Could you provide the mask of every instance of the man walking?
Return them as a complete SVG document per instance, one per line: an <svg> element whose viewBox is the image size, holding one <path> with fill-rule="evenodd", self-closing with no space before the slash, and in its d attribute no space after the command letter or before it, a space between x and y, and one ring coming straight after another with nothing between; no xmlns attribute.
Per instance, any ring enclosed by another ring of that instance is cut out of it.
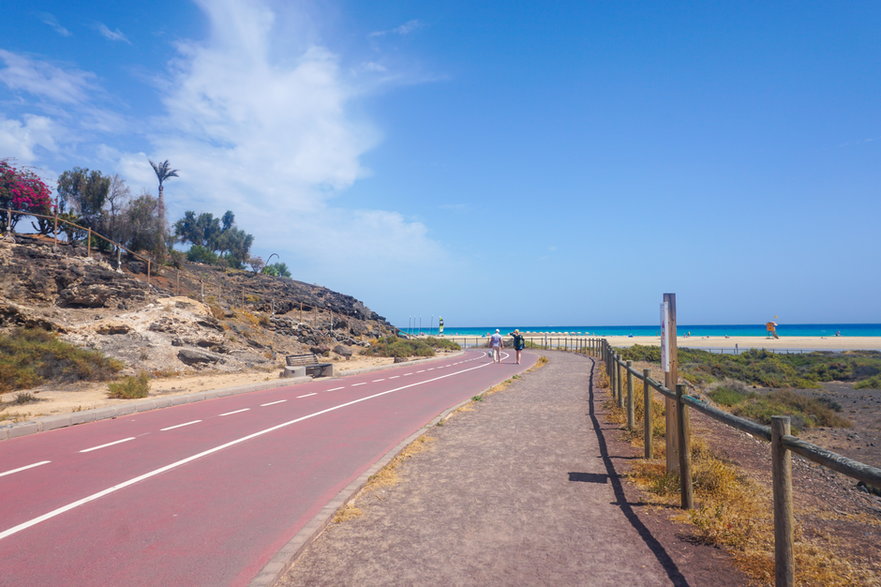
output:
<svg viewBox="0 0 881 587"><path fill-rule="evenodd" d="M495 332L490 338L490 345L494 362L501 363L501 349L503 346L503 339L498 328Z"/></svg>

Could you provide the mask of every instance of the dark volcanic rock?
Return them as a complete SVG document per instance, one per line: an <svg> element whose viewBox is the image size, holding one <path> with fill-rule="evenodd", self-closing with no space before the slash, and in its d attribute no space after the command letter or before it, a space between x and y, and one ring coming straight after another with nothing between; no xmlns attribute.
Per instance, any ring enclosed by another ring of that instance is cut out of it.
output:
<svg viewBox="0 0 881 587"><path fill-rule="evenodd" d="M220 362L224 362L222 358L214 354L204 351L192 349L181 349L177 355L181 361L190 366L202 365Z"/></svg>

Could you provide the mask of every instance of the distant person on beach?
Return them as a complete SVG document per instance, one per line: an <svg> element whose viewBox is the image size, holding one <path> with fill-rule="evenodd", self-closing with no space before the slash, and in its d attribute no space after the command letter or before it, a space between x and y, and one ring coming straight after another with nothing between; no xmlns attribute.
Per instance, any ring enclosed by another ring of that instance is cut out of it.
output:
<svg viewBox="0 0 881 587"><path fill-rule="evenodd" d="M503 339L500 333L499 329L496 329L494 334L490 338L490 345L492 353L493 362L501 363L501 349L503 346Z"/></svg>
<svg viewBox="0 0 881 587"><path fill-rule="evenodd" d="M520 364L521 360L521 353L525 346L525 340L519 329L515 329L512 334L513 340L513 346L516 352L516 364Z"/></svg>
<svg viewBox="0 0 881 587"><path fill-rule="evenodd" d="M778 339L779 337L776 331L778 325L775 321L770 321L766 323L766 329L768 332L770 338Z"/></svg>

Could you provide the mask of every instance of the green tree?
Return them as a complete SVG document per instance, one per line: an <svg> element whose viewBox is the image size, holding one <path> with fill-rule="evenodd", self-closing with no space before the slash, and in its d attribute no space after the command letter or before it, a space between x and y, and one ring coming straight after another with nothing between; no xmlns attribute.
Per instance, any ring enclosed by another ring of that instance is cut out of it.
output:
<svg viewBox="0 0 881 587"><path fill-rule="evenodd" d="M192 243L188 258L201 262L216 263L222 260L225 265L241 269L250 257L250 248L253 243L254 237L235 226L235 217L232 211L228 211L220 218L216 218L210 213L202 213L197 216L194 211L186 211L183 218L174 223L175 235L178 241Z"/></svg>
<svg viewBox="0 0 881 587"><path fill-rule="evenodd" d="M110 190L111 178L104 175L97 171L76 167L63 173L58 177L57 190L59 198L59 212L64 213L68 208L78 215L80 223L87 227L98 229L102 219L103 208Z"/></svg>
<svg viewBox="0 0 881 587"><path fill-rule="evenodd" d="M120 238L127 247L136 251L146 251L160 257L165 254L165 245L157 212L158 208L158 200L146 193L128 203L122 211L120 227Z"/></svg>
<svg viewBox="0 0 881 587"><path fill-rule="evenodd" d="M194 211L187 210L181 219L174 224L175 235L178 241L183 242L188 242L194 245L198 245L214 251L218 250L217 244L217 240L222 231L220 220L213 217L212 213L202 213L197 216Z"/></svg>
<svg viewBox="0 0 881 587"><path fill-rule="evenodd" d="M291 278L291 274L287 267L285 263L279 262L267 265L263 268L262 273L278 277L282 277Z"/></svg>
<svg viewBox="0 0 881 587"><path fill-rule="evenodd" d="M222 231L218 239L217 245L222 257L226 260L229 266L240 269L249 256L250 248L253 243L253 235L247 233L231 225L229 229Z"/></svg>

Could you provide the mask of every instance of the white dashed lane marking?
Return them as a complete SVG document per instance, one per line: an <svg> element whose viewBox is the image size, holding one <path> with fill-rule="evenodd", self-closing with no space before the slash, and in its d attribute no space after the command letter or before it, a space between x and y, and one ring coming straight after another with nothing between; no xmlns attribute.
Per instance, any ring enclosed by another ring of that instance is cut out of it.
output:
<svg viewBox="0 0 881 587"><path fill-rule="evenodd" d="M300 399L312 396L317 395L317 392L312 392L314 393L304 394L306 395L297 396L297 399Z"/></svg>
<svg viewBox="0 0 881 587"><path fill-rule="evenodd" d="M260 407L265 407L282 403L286 402L288 400L281 399L283 400L279 400L262 404L260 404Z"/></svg>
<svg viewBox="0 0 881 587"><path fill-rule="evenodd" d="M122 439L116 441L97 446L86 449L78 451L81 453L85 453L101 449L119 444L130 441L135 439L135 437L130 437Z"/></svg>
<svg viewBox="0 0 881 587"><path fill-rule="evenodd" d="M250 408L245 408L237 410L220 414L219 416L224 417L222 416L227 416L240 413L245 412L250 410Z"/></svg>
<svg viewBox="0 0 881 587"><path fill-rule="evenodd" d="M352 384L352 387L361 386L366 385L366 382L359 382L361 383L356 383Z"/></svg>
<svg viewBox="0 0 881 587"><path fill-rule="evenodd" d="M339 390L344 389L344 386L340 386L342 387L337 387L325 390L327 392L335 391Z"/></svg>
<svg viewBox="0 0 881 587"><path fill-rule="evenodd" d="M179 424L160 429L160 431L166 431L175 429L183 427L202 422L202 420L195 420L188 422Z"/></svg>
<svg viewBox="0 0 881 587"><path fill-rule="evenodd" d="M20 472L43 465L51 463L51 461L43 461L35 463L15 469L7 471L0 473L0 477L14 474Z"/></svg>
<svg viewBox="0 0 881 587"><path fill-rule="evenodd" d="M380 378L382 379L378 379L371 381L374 383L381 382L385 380L384 378Z"/></svg>

